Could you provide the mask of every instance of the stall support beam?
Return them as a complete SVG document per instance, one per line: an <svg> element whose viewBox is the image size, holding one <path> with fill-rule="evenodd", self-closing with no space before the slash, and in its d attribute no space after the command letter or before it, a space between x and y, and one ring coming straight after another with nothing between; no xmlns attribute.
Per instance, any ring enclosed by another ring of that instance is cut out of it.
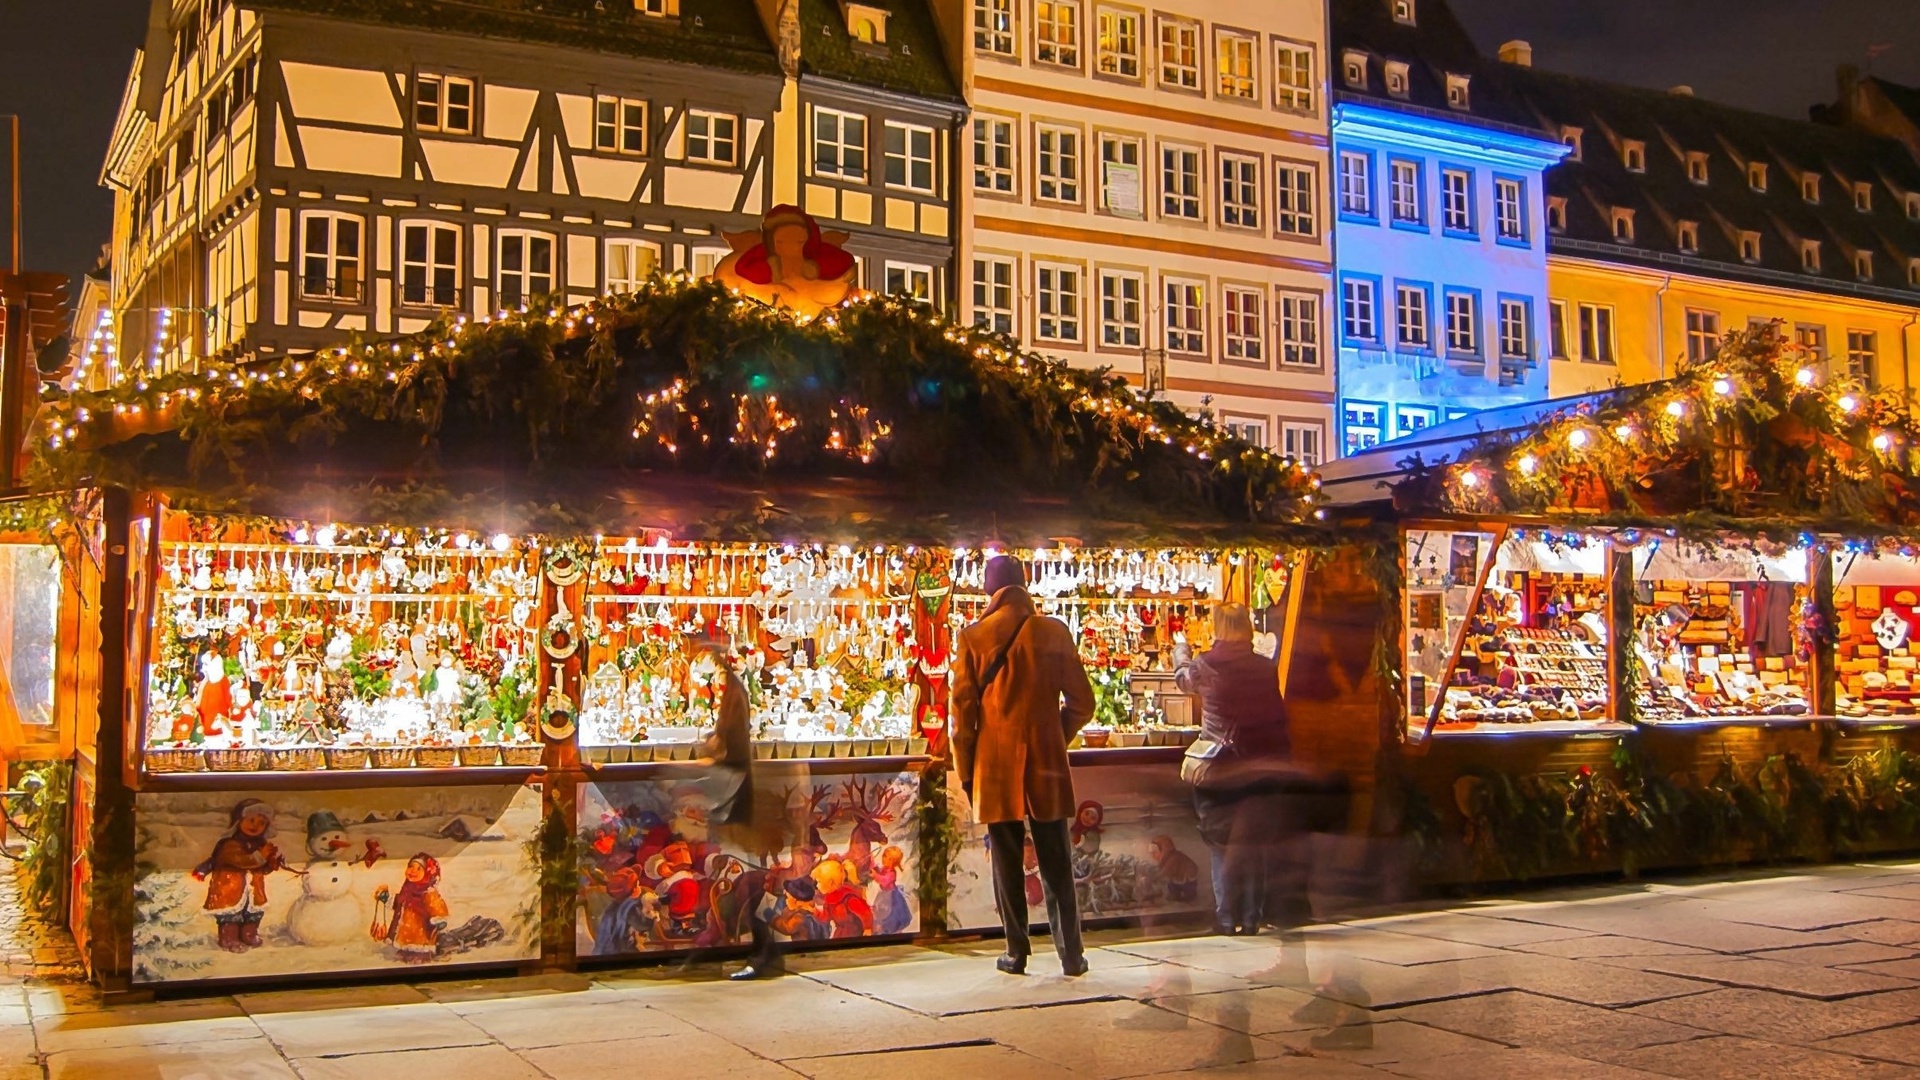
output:
<svg viewBox="0 0 1920 1080"><path fill-rule="evenodd" d="M1633 684L1630 665L1637 663L1635 648L1635 590L1632 550L1610 548L1608 571L1607 651L1608 719L1618 723L1632 723L1635 717L1638 702L1627 699L1626 687Z"/></svg>
<svg viewBox="0 0 1920 1080"><path fill-rule="evenodd" d="M1815 716L1832 717L1837 714L1837 615L1834 603L1834 566L1832 556L1816 546L1809 549L1809 591L1821 632L1814 635L1811 646L1812 660L1812 711Z"/></svg>
<svg viewBox="0 0 1920 1080"><path fill-rule="evenodd" d="M130 780L128 736L132 695L126 661L142 628L131 624L129 591L130 497L126 490L110 488L101 492L102 563L99 596L99 721L93 829L88 841L92 854L92 896L89 931L89 968L110 1003L149 999L152 992L134 990L131 980L135 860L134 793Z"/></svg>

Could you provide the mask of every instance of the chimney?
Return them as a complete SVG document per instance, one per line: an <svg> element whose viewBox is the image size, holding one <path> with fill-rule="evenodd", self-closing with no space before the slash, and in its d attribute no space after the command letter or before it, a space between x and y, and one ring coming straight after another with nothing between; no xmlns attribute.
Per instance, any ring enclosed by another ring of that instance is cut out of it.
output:
<svg viewBox="0 0 1920 1080"><path fill-rule="evenodd" d="M1532 67L1532 46L1525 40L1515 39L1502 44L1498 50L1498 58L1501 62L1523 67Z"/></svg>
<svg viewBox="0 0 1920 1080"><path fill-rule="evenodd" d="M1694 90L1692 86L1685 84L1679 84L1670 88L1669 93L1675 96L1688 97L1694 97Z"/></svg>

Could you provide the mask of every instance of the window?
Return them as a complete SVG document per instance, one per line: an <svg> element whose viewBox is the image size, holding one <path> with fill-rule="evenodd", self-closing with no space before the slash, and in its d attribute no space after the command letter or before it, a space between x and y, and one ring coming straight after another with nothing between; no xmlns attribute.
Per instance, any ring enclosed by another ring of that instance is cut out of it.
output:
<svg viewBox="0 0 1920 1080"><path fill-rule="evenodd" d="M1396 288L1396 318L1398 343L1404 347L1419 350L1425 350L1431 347L1429 308L1429 293L1425 287L1401 284Z"/></svg>
<svg viewBox="0 0 1920 1080"><path fill-rule="evenodd" d="M499 234L498 278L497 286L500 306L504 309L512 309L534 298L554 291L554 239L549 235L503 229Z"/></svg>
<svg viewBox="0 0 1920 1080"><path fill-rule="evenodd" d="M1042 264L1036 267L1037 338L1045 341L1077 343L1081 340L1081 271L1078 267Z"/></svg>
<svg viewBox="0 0 1920 1080"><path fill-rule="evenodd" d="M414 90L414 117L416 130L452 134L472 134L475 97L475 81L470 78L431 74L416 75Z"/></svg>
<svg viewBox="0 0 1920 1080"><path fill-rule="evenodd" d="M1159 23L1159 80L1163 86L1185 90L1199 90L1201 61L1199 49L1200 28L1198 23L1178 19L1162 18Z"/></svg>
<svg viewBox="0 0 1920 1080"><path fill-rule="evenodd" d="M1014 0L973 0L974 45L977 50L1000 56L1011 57L1016 56L1014 26Z"/></svg>
<svg viewBox="0 0 1920 1080"><path fill-rule="evenodd" d="M1458 110L1466 110L1470 108L1470 99L1469 92L1470 76L1448 73L1446 77L1447 88L1446 93L1449 107Z"/></svg>
<svg viewBox="0 0 1920 1080"><path fill-rule="evenodd" d="M1319 345L1320 329L1319 313L1321 298L1314 294L1283 293L1278 297L1280 357L1283 366L1317 368L1320 364Z"/></svg>
<svg viewBox="0 0 1920 1080"><path fill-rule="evenodd" d="M635 8L643 14L658 17L678 17L678 0L636 0Z"/></svg>
<svg viewBox="0 0 1920 1080"><path fill-rule="evenodd" d="M1341 210L1345 214L1367 217L1372 217L1372 193L1370 172L1371 158L1368 154L1344 150L1340 155Z"/></svg>
<svg viewBox="0 0 1920 1080"><path fill-rule="evenodd" d="M1366 53L1350 50L1342 54L1343 82L1352 89L1365 90L1367 86L1367 77L1368 59Z"/></svg>
<svg viewBox="0 0 1920 1080"><path fill-rule="evenodd" d="M972 308L975 326L997 333L1013 334L1016 323L1015 298L1015 265L1011 259L977 256L973 260Z"/></svg>
<svg viewBox="0 0 1920 1080"><path fill-rule="evenodd" d="M1520 179L1499 177L1494 180L1494 206L1496 213L1496 235L1503 240L1526 241L1526 233L1524 185Z"/></svg>
<svg viewBox="0 0 1920 1080"><path fill-rule="evenodd" d="M457 226L442 223L409 222L402 224L400 239L400 301L403 305L446 307L457 306L460 302L459 282L461 233Z"/></svg>
<svg viewBox="0 0 1920 1080"><path fill-rule="evenodd" d="M1342 422L1345 451L1350 454L1359 452L1379 444L1383 435L1383 422L1386 406L1380 403L1356 401L1347 401L1342 404Z"/></svg>
<svg viewBox="0 0 1920 1080"><path fill-rule="evenodd" d="M1566 359L1570 358L1568 336L1567 306L1565 301L1550 301L1550 340L1551 358L1556 359Z"/></svg>
<svg viewBox="0 0 1920 1080"><path fill-rule="evenodd" d="M1162 144L1161 148L1162 156L1162 212L1164 217L1197 221L1202 219L1201 150L1194 148Z"/></svg>
<svg viewBox="0 0 1920 1080"><path fill-rule="evenodd" d="M1550 196L1548 200L1547 218L1550 231L1558 233L1565 231L1567 226L1567 199L1562 196Z"/></svg>
<svg viewBox="0 0 1920 1080"><path fill-rule="evenodd" d="M1699 254L1699 239L1698 224L1691 221L1679 221L1676 227L1677 248L1684 254Z"/></svg>
<svg viewBox="0 0 1920 1080"><path fill-rule="evenodd" d="M1342 295L1344 336L1355 341L1375 342L1379 340L1376 311L1376 285L1372 280L1351 278L1344 281Z"/></svg>
<svg viewBox="0 0 1920 1080"><path fill-rule="evenodd" d="M1689 181L1695 185L1704 186L1709 183L1708 160L1708 155L1701 152L1687 152L1686 157L1686 168Z"/></svg>
<svg viewBox="0 0 1920 1080"><path fill-rule="evenodd" d="M1317 423L1282 421L1280 427L1280 450L1283 455L1309 467L1317 467L1322 462L1324 429Z"/></svg>
<svg viewBox="0 0 1920 1080"><path fill-rule="evenodd" d="M1224 30L1215 30L1215 65L1218 97L1252 101L1258 101L1257 80L1257 38L1246 34Z"/></svg>
<svg viewBox="0 0 1920 1080"><path fill-rule="evenodd" d="M1262 162L1259 158L1223 153L1220 157L1221 211L1220 224L1250 229L1259 229L1261 225L1260 195Z"/></svg>
<svg viewBox="0 0 1920 1080"><path fill-rule="evenodd" d="M973 120L973 173L975 190L1010 195L1015 192L1014 123L1011 119L976 114Z"/></svg>
<svg viewBox="0 0 1920 1080"><path fill-rule="evenodd" d="M1850 376L1866 381L1871 385L1877 358L1877 335L1871 331L1848 330L1847 372Z"/></svg>
<svg viewBox="0 0 1920 1080"><path fill-rule="evenodd" d="M1758 232L1744 231L1740 235L1740 256L1743 261L1750 263L1758 263L1761 259L1761 239Z"/></svg>
<svg viewBox="0 0 1920 1080"><path fill-rule="evenodd" d="M1857 251L1854 256L1855 276L1862 281L1871 281L1873 277L1873 254L1868 251Z"/></svg>
<svg viewBox="0 0 1920 1080"><path fill-rule="evenodd" d="M1222 431L1227 435L1257 447L1266 448L1267 423L1264 419L1223 416L1221 422Z"/></svg>
<svg viewBox="0 0 1920 1080"><path fill-rule="evenodd" d="M934 273L932 266L889 262L884 265L884 292L889 295L903 296L930 305L934 300L933 281Z"/></svg>
<svg viewBox="0 0 1920 1080"><path fill-rule="evenodd" d="M1423 200L1421 192L1422 169L1418 162L1394 159L1390 163L1390 207L1393 220L1397 222L1420 224L1423 219Z"/></svg>
<svg viewBox="0 0 1920 1080"><path fill-rule="evenodd" d="M1636 140L1624 140L1622 146L1622 155L1624 167L1630 172L1645 173L1645 144Z"/></svg>
<svg viewBox="0 0 1920 1080"><path fill-rule="evenodd" d="M813 170L815 175L833 176L856 181L865 180L867 173L867 120L865 116L815 106L813 113Z"/></svg>
<svg viewBox="0 0 1920 1080"><path fill-rule="evenodd" d="M1315 109L1314 67L1314 47L1306 44L1282 40L1275 44L1275 107L1284 110L1309 113Z"/></svg>
<svg viewBox="0 0 1920 1080"><path fill-rule="evenodd" d="M1447 323L1447 348L1450 353L1477 355L1480 351L1478 331L1477 293L1448 291L1445 296Z"/></svg>
<svg viewBox="0 0 1920 1080"><path fill-rule="evenodd" d="M1412 26L1417 24L1414 0L1393 0L1392 13L1394 21L1406 25Z"/></svg>
<svg viewBox="0 0 1920 1080"><path fill-rule="evenodd" d="M609 294L635 292L653 275L659 264L659 249L652 244L642 241L615 238L607 240L605 247L605 269L603 291Z"/></svg>
<svg viewBox="0 0 1920 1080"><path fill-rule="evenodd" d="M1383 63L1386 91L1390 96L1405 100L1410 94L1410 67L1407 63L1398 61L1387 61Z"/></svg>
<svg viewBox="0 0 1920 1080"><path fill-rule="evenodd" d="M686 115L685 159L690 162L731 166L737 162L737 144L738 122L736 116L698 110L689 110Z"/></svg>
<svg viewBox="0 0 1920 1080"><path fill-rule="evenodd" d="M1499 326L1500 354L1503 358L1523 359L1532 357L1530 305L1526 300L1518 298L1501 298L1499 302Z"/></svg>
<svg viewBox="0 0 1920 1080"><path fill-rule="evenodd" d="M1717 312L1689 308L1686 312L1686 349L1688 361L1695 363L1707 362L1717 353L1720 340L1720 318Z"/></svg>
<svg viewBox="0 0 1920 1080"><path fill-rule="evenodd" d="M1801 186L1803 198L1806 202L1817 204L1820 200L1820 177L1813 173L1807 173L1802 175Z"/></svg>
<svg viewBox="0 0 1920 1080"><path fill-rule="evenodd" d="M1223 288L1224 325L1223 342L1224 359L1264 364L1264 293L1263 289L1228 286Z"/></svg>
<svg viewBox="0 0 1920 1080"><path fill-rule="evenodd" d="M1916 287L1920 287L1920 258L1911 258L1908 264L1908 282L1910 286Z"/></svg>
<svg viewBox="0 0 1920 1080"><path fill-rule="evenodd" d="M1809 324L1796 324L1794 332L1794 339L1796 344L1805 349L1823 364L1827 359L1827 347L1826 329L1823 325Z"/></svg>
<svg viewBox="0 0 1920 1080"><path fill-rule="evenodd" d="M1395 437L1405 436L1425 430L1438 422L1440 410L1434 406L1409 404L1396 406Z"/></svg>
<svg viewBox="0 0 1920 1080"><path fill-rule="evenodd" d="M1473 229L1472 200L1472 174L1466 171L1455 169L1442 169L1441 174L1443 226L1447 231L1457 233L1471 233Z"/></svg>
<svg viewBox="0 0 1920 1080"><path fill-rule="evenodd" d="M1206 287L1202 282L1168 278L1164 283L1165 346L1169 351L1205 355L1205 303Z"/></svg>
<svg viewBox="0 0 1920 1080"><path fill-rule="evenodd" d="M328 212L310 211L302 214L301 294L305 298L356 302L361 300L363 236L364 225L361 218Z"/></svg>
<svg viewBox="0 0 1920 1080"><path fill-rule="evenodd" d="M1080 176L1079 161L1080 133L1075 129L1046 126L1035 126L1036 143L1037 197L1044 200L1077 204L1080 200Z"/></svg>
<svg viewBox="0 0 1920 1080"><path fill-rule="evenodd" d="M1144 217L1141 169L1143 142L1139 137L1102 133L1100 137L1101 175L1101 207L1110 213L1136 219Z"/></svg>
<svg viewBox="0 0 1920 1080"><path fill-rule="evenodd" d="M1034 61L1079 69L1080 64L1080 8L1077 0L1035 0L1035 28Z"/></svg>
<svg viewBox="0 0 1920 1080"><path fill-rule="evenodd" d="M703 280L712 277L718 265L729 252L724 248L694 248L689 251L687 258L692 277ZM855 263L855 284L864 280L864 263L856 256Z"/></svg>
<svg viewBox="0 0 1920 1080"><path fill-rule="evenodd" d="M639 155L646 153L647 104L641 100L600 95L596 97L595 128L595 150L602 152Z"/></svg>
<svg viewBox="0 0 1920 1080"><path fill-rule="evenodd" d="M1821 257L1820 242L1812 240L1803 240L1800 246L1801 264L1803 271L1810 273L1819 273L1821 269Z"/></svg>
<svg viewBox="0 0 1920 1080"><path fill-rule="evenodd" d="M1276 165L1276 219L1278 234L1311 238L1317 235L1314 171L1311 165L1283 162Z"/></svg>
<svg viewBox="0 0 1920 1080"><path fill-rule="evenodd" d="M1136 272L1102 271L1100 275L1100 344L1103 348L1135 350L1144 348L1143 306L1144 296L1144 277Z"/></svg>
<svg viewBox="0 0 1920 1080"><path fill-rule="evenodd" d="M1585 303L1581 303L1578 309L1580 344L1580 359L1587 362L1614 364L1614 346L1613 311L1612 307Z"/></svg>
<svg viewBox="0 0 1920 1080"><path fill-rule="evenodd" d="M1750 162L1747 167L1748 180L1751 191L1762 193L1766 192L1768 187L1767 164L1759 162Z"/></svg>
<svg viewBox="0 0 1920 1080"><path fill-rule="evenodd" d="M1628 208L1614 207L1611 212L1612 236L1617 243L1630 244L1635 241L1635 212Z"/></svg>
<svg viewBox="0 0 1920 1080"><path fill-rule="evenodd" d="M1567 160L1578 162L1583 160L1583 149L1582 145L1583 129L1579 127L1570 125L1563 125L1560 130L1560 141L1571 150Z"/></svg>
<svg viewBox="0 0 1920 1080"><path fill-rule="evenodd" d="M1905 196L1906 215L1912 220L1920 220L1920 193L1910 193Z"/></svg>
<svg viewBox="0 0 1920 1080"><path fill-rule="evenodd" d="M1134 80L1140 78L1141 14L1135 11L1103 7L1098 10L1098 41L1097 70L1099 74Z"/></svg>
<svg viewBox="0 0 1920 1080"><path fill-rule="evenodd" d="M887 186L924 193L931 193L935 190L934 173L934 150L935 134L932 128L890 122L884 125L884 178Z"/></svg>

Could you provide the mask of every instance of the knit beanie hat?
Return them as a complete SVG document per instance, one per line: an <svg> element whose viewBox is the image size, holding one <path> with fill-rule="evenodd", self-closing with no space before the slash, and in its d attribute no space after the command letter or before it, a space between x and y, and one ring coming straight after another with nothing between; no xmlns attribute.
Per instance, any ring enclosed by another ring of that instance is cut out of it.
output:
<svg viewBox="0 0 1920 1080"><path fill-rule="evenodd" d="M989 597L996 595L1002 589L1013 586L1025 587L1026 583L1026 576L1023 564L1017 559L1011 556L1002 555L990 559L985 566L984 575L984 590Z"/></svg>

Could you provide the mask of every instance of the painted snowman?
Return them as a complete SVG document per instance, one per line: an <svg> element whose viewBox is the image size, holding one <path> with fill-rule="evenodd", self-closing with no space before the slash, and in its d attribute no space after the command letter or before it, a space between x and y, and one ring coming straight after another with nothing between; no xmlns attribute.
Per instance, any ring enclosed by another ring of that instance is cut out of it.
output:
<svg viewBox="0 0 1920 1080"><path fill-rule="evenodd" d="M354 895L353 884L361 862L349 856L350 844L344 824L330 811L316 811L307 818L307 850L309 858L303 879L303 894L295 900L288 914L287 931L296 944L311 947L333 947L355 942L364 934L367 918L359 898ZM380 850L376 841L367 841L367 862L377 858Z"/></svg>

